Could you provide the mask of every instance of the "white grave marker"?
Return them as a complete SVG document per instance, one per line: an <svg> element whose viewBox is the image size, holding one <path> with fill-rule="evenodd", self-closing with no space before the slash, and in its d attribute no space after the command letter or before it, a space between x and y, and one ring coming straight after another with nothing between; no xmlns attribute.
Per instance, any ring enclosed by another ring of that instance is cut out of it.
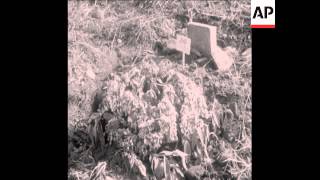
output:
<svg viewBox="0 0 320 180"><path fill-rule="evenodd" d="M176 47L177 49L178 50L184 53L189 55L190 53L191 43L191 39L185 36L179 35L177 35Z"/></svg>
<svg viewBox="0 0 320 180"><path fill-rule="evenodd" d="M185 64L185 54L190 54L191 44L191 39L185 36L179 35L177 35L176 44L176 50L181 51L182 53L182 63L184 67Z"/></svg>

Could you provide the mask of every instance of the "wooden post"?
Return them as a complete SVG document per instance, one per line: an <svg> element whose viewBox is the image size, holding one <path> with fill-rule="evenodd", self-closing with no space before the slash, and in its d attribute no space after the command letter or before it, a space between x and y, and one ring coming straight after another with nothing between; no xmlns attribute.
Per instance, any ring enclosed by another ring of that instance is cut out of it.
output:
<svg viewBox="0 0 320 180"><path fill-rule="evenodd" d="M190 54L191 40L191 39L185 36L179 35L177 35L176 45L174 46L176 46L176 50L181 51L182 53L182 65L185 66L185 54Z"/></svg>
<svg viewBox="0 0 320 180"><path fill-rule="evenodd" d="M182 52L182 60L183 68L185 65L185 54L186 53Z"/></svg>

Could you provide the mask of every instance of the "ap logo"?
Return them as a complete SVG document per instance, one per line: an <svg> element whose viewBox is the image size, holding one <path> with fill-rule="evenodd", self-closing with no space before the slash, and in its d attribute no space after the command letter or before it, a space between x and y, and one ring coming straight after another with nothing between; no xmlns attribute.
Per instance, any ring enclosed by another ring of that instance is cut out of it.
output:
<svg viewBox="0 0 320 180"><path fill-rule="evenodd" d="M251 0L251 28L275 28L275 0Z"/></svg>

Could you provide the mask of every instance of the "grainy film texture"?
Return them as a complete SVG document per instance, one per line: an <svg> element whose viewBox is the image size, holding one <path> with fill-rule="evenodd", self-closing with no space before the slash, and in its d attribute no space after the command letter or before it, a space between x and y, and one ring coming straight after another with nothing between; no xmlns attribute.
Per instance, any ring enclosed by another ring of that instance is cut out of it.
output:
<svg viewBox="0 0 320 180"><path fill-rule="evenodd" d="M251 103L252 97L250 9L250 0L190 1L174 0L170 1L160 0L98 0L92 1L68 0L68 179L94 180L117 179L146 179L155 180L206 179L210 180L231 179L251 179L251 164L252 156L251 139L252 135L251 122Z"/></svg>

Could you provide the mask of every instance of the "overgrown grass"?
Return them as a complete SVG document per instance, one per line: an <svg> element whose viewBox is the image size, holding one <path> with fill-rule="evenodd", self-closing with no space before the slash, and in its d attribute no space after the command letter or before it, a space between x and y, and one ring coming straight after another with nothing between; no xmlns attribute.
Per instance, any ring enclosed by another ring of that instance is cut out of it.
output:
<svg viewBox="0 0 320 180"><path fill-rule="evenodd" d="M163 42L173 37L177 33L186 33L186 23L191 20L189 12L193 12L192 20L218 26L218 44L223 47L233 47L232 54L235 59L235 63L229 71L222 73L208 72L204 69L198 68L194 75L204 79L204 85L207 97L215 96L225 109L230 109L234 112L236 107L238 112L235 117L236 123L225 122L223 117L220 118L222 126L217 134L218 139L212 140L212 147L217 151L215 155L216 162L215 166L219 179L251 179L251 58L243 56L242 52L251 47L251 34L249 26L250 20L250 0L237 1L233 0L219 1L147 1L138 1L134 0L122 1L109 0L105 1L97 1L96 5L88 1L82 1L68 0L68 85L69 89L68 114L68 123L70 138L76 136L78 130L84 131L88 124L88 119L93 111L92 107L96 90L100 88L102 80L119 65L129 64L143 56L146 52L151 51L156 42ZM125 179L125 175L120 175L124 170L109 165L95 162L88 150L81 151L82 144L78 147L73 147L69 150L72 155L69 160L74 165L69 170L69 179L87 179L95 175L108 176L118 179ZM232 138L224 135L231 134L238 131Z"/></svg>

